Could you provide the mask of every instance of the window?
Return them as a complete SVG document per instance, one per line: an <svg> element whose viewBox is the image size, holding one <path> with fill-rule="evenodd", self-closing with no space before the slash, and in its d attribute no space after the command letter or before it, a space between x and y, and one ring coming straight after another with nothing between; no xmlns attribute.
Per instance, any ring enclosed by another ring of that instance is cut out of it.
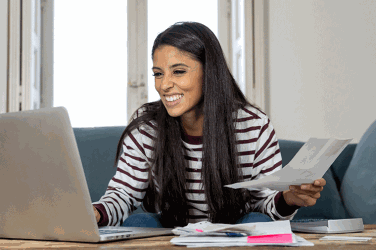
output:
<svg viewBox="0 0 376 250"><path fill-rule="evenodd" d="M106 2L99 0L55 0L54 35L54 106L64 106L68 109L73 127L118 126L127 125L130 114L145 101L154 101L159 100L159 96L154 87L154 82L151 69L152 65L151 52L153 42L158 34L176 22L183 21L194 21L202 23L209 27L218 36L218 19L221 24L221 42L230 65L234 65L232 61L233 48L238 43L231 40L231 32L236 25L240 26L236 18L239 11L247 10L241 22L245 22L248 26L253 22L248 20L252 9L251 2L245 1L243 7L237 12L231 4L237 2L241 7L244 1L216 0L192 0L188 1L166 0L114 0ZM253 86L249 76L239 83L248 96L247 86ZM246 43L247 46L239 46L244 50L243 54L250 58L254 55L247 52L252 46ZM244 72L237 70L234 75L237 78L243 77ZM147 26L147 50L146 45L145 26ZM131 26L127 31L127 16ZM127 2L129 6L131 13L127 15ZM127 45L132 46L127 54ZM147 73L147 84L143 81ZM252 28L246 28L245 31L251 32ZM127 34L131 34L131 39L127 39ZM145 66L144 61L148 62L146 70ZM231 16L236 17L231 22ZM130 62L128 66L127 55Z"/></svg>
<svg viewBox="0 0 376 250"><path fill-rule="evenodd" d="M122 126L127 125L127 1L121 0L104 1L100 0L55 0L54 53L54 106L65 106L70 114L71 122L73 127Z"/></svg>
<svg viewBox="0 0 376 250"><path fill-rule="evenodd" d="M2 100L4 110L6 101L7 111L35 109L40 107L65 106L70 113L72 125L76 127L107 126L122 126L127 124L130 114L144 102L158 100L159 96L154 88L154 80L150 69L152 64L150 53L153 41L158 34L172 24L179 21L196 21L207 25L219 38L229 65L233 70L236 78L245 77L238 67L234 69L233 55L237 54L236 47L238 42L233 39L233 32L237 26L243 26L245 45L238 47L245 57L246 78L240 84L248 97L263 108L264 85L265 79L264 54L264 2L260 0L193 0L189 1L179 0L114 0L106 2L98 0L22 0L25 4L21 6L21 1L9 1L8 92L7 100ZM21 31L24 38L32 42L34 48L21 52ZM21 53L25 55L24 62L33 62L32 67L21 65ZM245 11L242 21L246 25L240 25L238 21L239 13ZM28 34L29 30L41 30L41 34L36 36ZM33 56L40 47L41 56ZM25 17L21 19L21 11ZM27 59L26 55L35 59ZM29 28L28 24L35 28ZM40 85L36 84L38 79ZM239 9L234 9L236 5Z"/></svg>

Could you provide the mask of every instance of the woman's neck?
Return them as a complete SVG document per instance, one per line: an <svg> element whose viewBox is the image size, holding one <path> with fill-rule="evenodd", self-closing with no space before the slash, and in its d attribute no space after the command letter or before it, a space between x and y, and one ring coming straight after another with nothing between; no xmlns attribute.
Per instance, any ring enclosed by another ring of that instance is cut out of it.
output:
<svg viewBox="0 0 376 250"><path fill-rule="evenodd" d="M204 118L203 114L198 115L194 112L192 112L188 114L184 114L181 118L181 120L182 126L186 134L193 136L202 136L203 134L203 128Z"/></svg>

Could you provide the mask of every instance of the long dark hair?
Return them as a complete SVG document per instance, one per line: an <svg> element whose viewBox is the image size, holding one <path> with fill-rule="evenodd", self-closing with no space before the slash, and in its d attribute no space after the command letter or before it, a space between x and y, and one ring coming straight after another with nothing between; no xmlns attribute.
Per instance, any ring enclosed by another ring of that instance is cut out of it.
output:
<svg viewBox="0 0 376 250"><path fill-rule="evenodd" d="M169 45L188 53L196 60L202 63L204 71L202 104L204 117L203 138L202 180L208 206L208 219L214 223L233 223L247 212L247 200L250 201L249 192L242 190L234 190L222 186L241 181L236 142L235 127L236 112L249 103L239 88L229 69L219 42L211 30L202 24L194 22L181 22L173 25L157 36L152 49L152 58L156 49L164 45ZM188 164L184 157L184 152L181 139L182 129L179 117L173 117L169 116L161 100L155 102L147 103L142 106L144 112L139 116L131 121L125 130L118 144L115 165L119 159L124 137L143 123L155 121L157 131L153 146L152 167L154 174L150 174L150 182L143 203L146 210L151 212L160 211L162 225L166 227L183 226L188 223L188 206L185 192L186 186L186 168ZM160 192L157 192L155 183L156 183Z"/></svg>

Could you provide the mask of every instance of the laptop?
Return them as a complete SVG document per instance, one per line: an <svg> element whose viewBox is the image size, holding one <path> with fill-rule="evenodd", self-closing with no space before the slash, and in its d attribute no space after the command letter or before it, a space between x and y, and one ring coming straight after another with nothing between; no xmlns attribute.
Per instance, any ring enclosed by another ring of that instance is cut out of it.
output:
<svg viewBox="0 0 376 250"><path fill-rule="evenodd" d="M75 138L67 110L61 107L11 113L0 114L0 188L1 192L0 201L0 238L7 238L85 242L98 242L163 235L172 235L171 229L166 228L108 227L98 228L95 217L88 188Z"/></svg>

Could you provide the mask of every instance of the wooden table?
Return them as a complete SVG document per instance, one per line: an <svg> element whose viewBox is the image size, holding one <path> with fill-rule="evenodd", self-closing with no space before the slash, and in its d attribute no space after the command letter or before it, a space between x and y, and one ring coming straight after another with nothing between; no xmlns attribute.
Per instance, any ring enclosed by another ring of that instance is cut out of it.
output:
<svg viewBox="0 0 376 250"><path fill-rule="evenodd" d="M171 244L170 241L174 236L162 236L160 237L155 237L120 241L108 243L100 243L96 244L86 243L62 242L25 240L16 240L0 239L0 249L46 249L50 248L63 249L144 249L188 249L184 246L176 246ZM295 233L316 245L312 247L292 247L291 249L307 250L324 249L332 249L361 250L365 249L367 250L376 249L376 225L365 225L365 229L362 233L340 234L342 236L372 237L373 239L367 242L355 242L333 241L321 241L318 239L327 235L319 234L313 234ZM258 246L255 248L262 250L278 250L282 249L286 250L286 247L268 246ZM227 247L218 249L233 249L238 250L249 249L249 247ZM207 250L217 249L219 248L203 248ZM337 234L326 234L329 235L339 235Z"/></svg>

